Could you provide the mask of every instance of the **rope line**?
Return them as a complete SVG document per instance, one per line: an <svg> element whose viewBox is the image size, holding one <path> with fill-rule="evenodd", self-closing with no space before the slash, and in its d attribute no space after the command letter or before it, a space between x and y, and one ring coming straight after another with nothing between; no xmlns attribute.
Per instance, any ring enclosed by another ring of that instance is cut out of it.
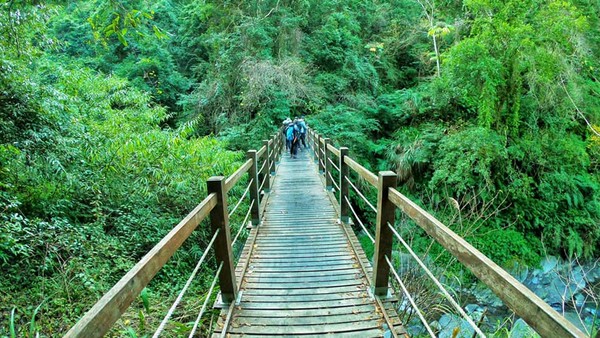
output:
<svg viewBox="0 0 600 338"><path fill-rule="evenodd" d="M251 213L252 208L255 202L253 199L249 207L246 215L243 221L240 226L236 235L232 242L231 246L233 247L238 238L242 231L245 227L244 226L248 220L249 217Z"/></svg>
<svg viewBox="0 0 600 338"><path fill-rule="evenodd" d="M338 184L336 184L336 182L333 177L331 173L332 172L328 172L328 176L330 177L332 183L337 189L339 191L341 190Z"/></svg>
<svg viewBox="0 0 600 338"><path fill-rule="evenodd" d="M433 332L431 328L428 324L419 308L416 305L412 297L408 292L404 284L398 275L387 256L385 256L386 261L389 265L390 269L401 287L403 292L411 304L414 310L416 311L419 318L432 338L436 338L436 336Z"/></svg>
<svg viewBox="0 0 600 338"><path fill-rule="evenodd" d="M267 179L268 179L270 174L266 175L264 175L262 182L258 190L259 192L262 191Z"/></svg>
<svg viewBox="0 0 600 338"><path fill-rule="evenodd" d="M355 217L361 227L366 234L373 244L375 241L374 239L367 230L355 211L347 197L345 196L346 203L347 203L351 211Z"/></svg>
<svg viewBox="0 0 600 338"><path fill-rule="evenodd" d="M198 325L203 314L205 310L211 295L212 295L213 291L223 266L224 262L221 262L221 263L218 269L212 282L202 307L198 315L190 334L187 338L192 338L194 335L198 327Z"/></svg>
<svg viewBox="0 0 600 338"><path fill-rule="evenodd" d="M251 179L248 185L243 194L238 201L234 208L229 212L228 217L231 217L232 215L240 205L244 199L245 196L247 195L250 188L252 184L254 179Z"/></svg>
<svg viewBox="0 0 600 338"><path fill-rule="evenodd" d="M333 160L329 158L328 160L333 167L339 172L340 170L340 168L332 161Z"/></svg>
<svg viewBox="0 0 600 338"><path fill-rule="evenodd" d="M263 163L260 169L256 172L261 173L262 173L267 163L266 159L264 162L263 160Z"/></svg>
<svg viewBox="0 0 600 338"><path fill-rule="evenodd" d="M178 296L163 319L160 325L153 335L153 338L158 338L161 332L163 331L166 324L172 315L183 296L191 284L205 258L213 244L216 239L220 229L217 229L211 240L199 261L195 267L183 288L180 292Z"/></svg>
<svg viewBox="0 0 600 338"><path fill-rule="evenodd" d="M319 161L322 167L325 168L324 162L323 162L322 158L319 158Z"/></svg>
<svg viewBox="0 0 600 338"><path fill-rule="evenodd" d="M377 213L377 210L369 201L360 191L350 180L347 176L345 178L346 180L352 187L355 191L374 212Z"/></svg>
<svg viewBox="0 0 600 338"><path fill-rule="evenodd" d="M425 265L422 261L414 252L410 247L404 240L392 225L388 221L387 225L392 231L396 237L404 246L421 267L440 290L444 296L472 327L476 332L479 336L485 338L485 336L478 327L472 320L464 311L461 306L457 303L435 276L433 274Z"/></svg>

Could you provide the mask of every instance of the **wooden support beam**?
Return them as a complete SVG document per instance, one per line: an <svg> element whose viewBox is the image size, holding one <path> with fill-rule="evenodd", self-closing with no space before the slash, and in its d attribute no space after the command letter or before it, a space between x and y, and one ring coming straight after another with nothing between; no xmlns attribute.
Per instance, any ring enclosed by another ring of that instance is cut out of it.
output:
<svg viewBox="0 0 600 338"><path fill-rule="evenodd" d="M215 256L217 263L224 262L219 278L222 301L228 303L235 301L237 294L237 290L235 274L235 267L233 263L233 254L231 246L231 238L227 205L227 197L225 187L225 178L221 176L208 178L207 187L209 193L213 193L217 195L217 204L210 214L211 227L213 235L216 230L220 231L214 243Z"/></svg>
<svg viewBox="0 0 600 338"><path fill-rule="evenodd" d="M348 155L348 147L341 147L339 150L339 166L340 170L339 181L340 191L339 195L340 215L340 221L347 224L349 221L349 213L350 213L348 204L346 201L349 195L349 184L346 178L350 179L349 178L349 169L348 165L344 162L344 158Z"/></svg>
<svg viewBox="0 0 600 338"><path fill-rule="evenodd" d="M266 147L266 154L265 159L266 163L262 173L263 174L263 178L265 181L263 188L264 192L266 193L270 192L271 182L270 173L272 172L270 171L271 165L271 157L270 153L271 149L269 145L269 140L263 140L264 147Z"/></svg>
<svg viewBox="0 0 600 338"><path fill-rule="evenodd" d="M256 150L249 150L247 153L247 158L252 161L252 164L249 171L249 177L252 181L250 185L250 194L251 200L254 200L255 202L252 206L251 213L252 225L259 225L261 216L260 213L260 201L259 186L260 182L258 180L257 155Z"/></svg>
<svg viewBox="0 0 600 338"><path fill-rule="evenodd" d="M388 225L388 223L393 225L395 221L395 205L389 199L389 192L390 188L395 188L397 183L397 176L394 172L388 171L379 172L378 181L378 197L375 248L373 261L374 265L373 270L373 290L375 295L380 296L384 296L388 294L389 271L389 266L386 261L385 256L391 258L393 239L394 235Z"/></svg>
<svg viewBox="0 0 600 338"><path fill-rule="evenodd" d="M323 162L323 158L321 150L321 136L319 135L317 139L317 145L315 149L317 156L317 158L319 173L322 173L324 170Z"/></svg>
<svg viewBox="0 0 600 338"><path fill-rule="evenodd" d="M330 161L329 163L330 153L328 146L331 141L329 138L325 138L324 141L323 151L324 155L323 157L323 161L325 165L324 171L325 181L325 185L327 190L331 191L332 187L332 181L331 177L332 167Z"/></svg>

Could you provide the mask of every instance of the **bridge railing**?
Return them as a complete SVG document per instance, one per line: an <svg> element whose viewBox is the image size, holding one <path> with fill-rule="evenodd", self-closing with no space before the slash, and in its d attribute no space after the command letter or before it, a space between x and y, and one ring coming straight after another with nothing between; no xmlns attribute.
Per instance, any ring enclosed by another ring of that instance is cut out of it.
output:
<svg viewBox="0 0 600 338"><path fill-rule="evenodd" d="M547 304L535 294L474 247L426 211L396 190L397 176L393 171L383 171L376 175L348 156L348 147L335 148L330 141L309 128L308 137L319 170L324 176L325 187L336 195L341 221L348 224L351 213L374 244L373 275L369 278L373 292L378 297L388 295L390 273L396 277L404 290L404 285L391 263L393 239L397 238L408 250L412 251L394 228L396 208L398 208L475 275L482 282L486 285L513 311L543 337L587 337L584 333ZM353 208L349 198L349 187L352 187L354 191L376 215L376 230L375 237L371 236ZM350 169L363 181L377 189L377 206L372 205L351 180ZM485 335L470 321L474 329L479 336ZM410 295L403 291L411 303ZM440 283L431 275L435 282ZM463 309L457 310L463 314ZM432 337L433 332L428 329ZM418 258L413 252L413 257Z"/></svg>
<svg viewBox="0 0 600 338"><path fill-rule="evenodd" d="M153 337L158 337L211 249L214 253L218 266L217 273L208 294L211 295L217 279L220 285L221 301L229 303L235 300L239 286L236 280L232 246L246 227L245 222L250 218L253 226L259 225L264 204L261 196L269 192L271 181L282 152L283 138L281 133L276 133L268 140L263 140L263 146L258 150L247 151L247 160L233 174L226 178L221 176L211 177L207 182L207 197L203 200L132 268L68 331L65 337L102 337L122 315L136 298L204 219L210 218L211 240L193 272ZM233 241L229 221L230 217L237 211L246 195L250 196L250 206L245 219L240 225ZM248 185L239 201L229 211L227 195L246 174L248 174ZM193 331L195 331L205 309L208 296L196 320Z"/></svg>

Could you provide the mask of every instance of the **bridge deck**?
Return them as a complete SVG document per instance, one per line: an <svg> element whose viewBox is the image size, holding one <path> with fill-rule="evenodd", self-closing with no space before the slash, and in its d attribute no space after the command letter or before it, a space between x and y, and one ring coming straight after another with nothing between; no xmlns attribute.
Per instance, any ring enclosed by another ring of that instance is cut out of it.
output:
<svg viewBox="0 0 600 338"><path fill-rule="evenodd" d="M341 337L382 337L388 329L384 316L376 301L368 292L368 282L364 272L371 273L371 267L356 238L348 227L338 223L336 211L323 187L316 168L306 150L298 153L298 159L291 159L287 153L283 157L260 226L252 229L236 270L241 296L237 305L233 307L226 337L253 336L296 336L309 337L330 334ZM390 303L383 303L397 332L403 331ZM226 308L222 312L213 337L223 336L221 332L230 311ZM353 246L358 249L355 254Z"/></svg>

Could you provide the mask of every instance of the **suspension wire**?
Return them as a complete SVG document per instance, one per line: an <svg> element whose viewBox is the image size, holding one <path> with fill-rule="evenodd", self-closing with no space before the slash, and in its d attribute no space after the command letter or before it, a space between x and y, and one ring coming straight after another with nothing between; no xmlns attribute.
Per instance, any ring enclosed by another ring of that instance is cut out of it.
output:
<svg viewBox="0 0 600 338"><path fill-rule="evenodd" d="M372 237L358 216L347 197L348 196L344 196L345 199L351 211L355 217L362 229L364 231L371 241L373 244L375 241L373 237Z"/></svg>
<svg viewBox="0 0 600 338"><path fill-rule="evenodd" d="M422 261L414 252L410 247L404 240L393 226L388 222L387 225L392 231L396 237L404 246L421 267L440 290L444 296L452 305L465 319L469 324L474 329L478 336L485 338L486 336L472 320L464 311L461 307L452 297L447 291L444 287L428 268L425 265Z"/></svg>
<svg viewBox="0 0 600 338"><path fill-rule="evenodd" d="M203 314L206 309L207 304L213 292L213 290L215 286L221 271L224 264L222 261L218 269L212 282L202 307L198 315L190 334L188 338L192 338L196 331L201 318Z"/></svg>
<svg viewBox="0 0 600 338"><path fill-rule="evenodd" d="M369 201L360 191L350 180L347 176L345 178L350 185L355 191L376 214L377 212L377 210Z"/></svg>
<svg viewBox="0 0 600 338"><path fill-rule="evenodd" d="M332 172L328 172L328 176L329 176L332 182L332 183L337 189L339 191L341 190L339 186L336 182L336 181L333 177L331 173Z"/></svg>
<svg viewBox="0 0 600 338"><path fill-rule="evenodd" d="M220 229L217 229L210 242L204 252L202 256L195 267L183 288L180 292L178 296L163 319L160 325L154 334L152 338L158 338L160 334L164 329L165 326L172 315L183 296L191 284L205 258L217 237L219 233Z"/></svg>
<svg viewBox="0 0 600 338"><path fill-rule="evenodd" d="M245 218L241 224L236 235L233 240L231 246L233 247L239 236L244 228L244 226L248 220L251 213L252 208L255 202L253 199L249 207L246 215Z"/></svg>
<svg viewBox="0 0 600 338"><path fill-rule="evenodd" d="M340 169L332 160L333 159L328 158L328 160L333 167L334 167L339 173Z"/></svg>
<svg viewBox="0 0 600 338"><path fill-rule="evenodd" d="M239 199L237 203L231 211L229 212L228 217L232 217L231 216L241 204L244 198L248 193L252 183L254 179L251 179L243 194Z"/></svg>
<svg viewBox="0 0 600 338"><path fill-rule="evenodd" d="M258 190L259 192L262 191L267 179L269 178L270 173L266 175L264 175L264 176L261 184Z"/></svg>
<svg viewBox="0 0 600 338"><path fill-rule="evenodd" d="M261 167L257 172L259 173L263 173L262 172L264 169L267 163L266 159L264 162L263 160L263 163Z"/></svg>
<svg viewBox="0 0 600 338"><path fill-rule="evenodd" d="M272 159L272 156L274 152L274 150L271 150L268 155L270 159L271 157Z"/></svg>
<svg viewBox="0 0 600 338"><path fill-rule="evenodd" d="M395 269L387 256L385 256L386 261L389 265L390 269L401 287L403 292L411 304L413 308L416 312L423 325L424 325L429 334L432 338L436 338L436 336L433 332L431 328L428 324L419 308L416 305L412 297L409 293L404 284L395 270Z"/></svg>
<svg viewBox="0 0 600 338"><path fill-rule="evenodd" d="M230 323L232 315L232 313L235 307L236 307L234 303L230 303L228 312L225 318L225 322L224 322L222 331L220 337L221 338L226 338L227 336L227 329Z"/></svg>
<svg viewBox="0 0 600 338"><path fill-rule="evenodd" d="M322 159L320 158L319 157L319 161L322 167L325 168L325 165Z"/></svg>

